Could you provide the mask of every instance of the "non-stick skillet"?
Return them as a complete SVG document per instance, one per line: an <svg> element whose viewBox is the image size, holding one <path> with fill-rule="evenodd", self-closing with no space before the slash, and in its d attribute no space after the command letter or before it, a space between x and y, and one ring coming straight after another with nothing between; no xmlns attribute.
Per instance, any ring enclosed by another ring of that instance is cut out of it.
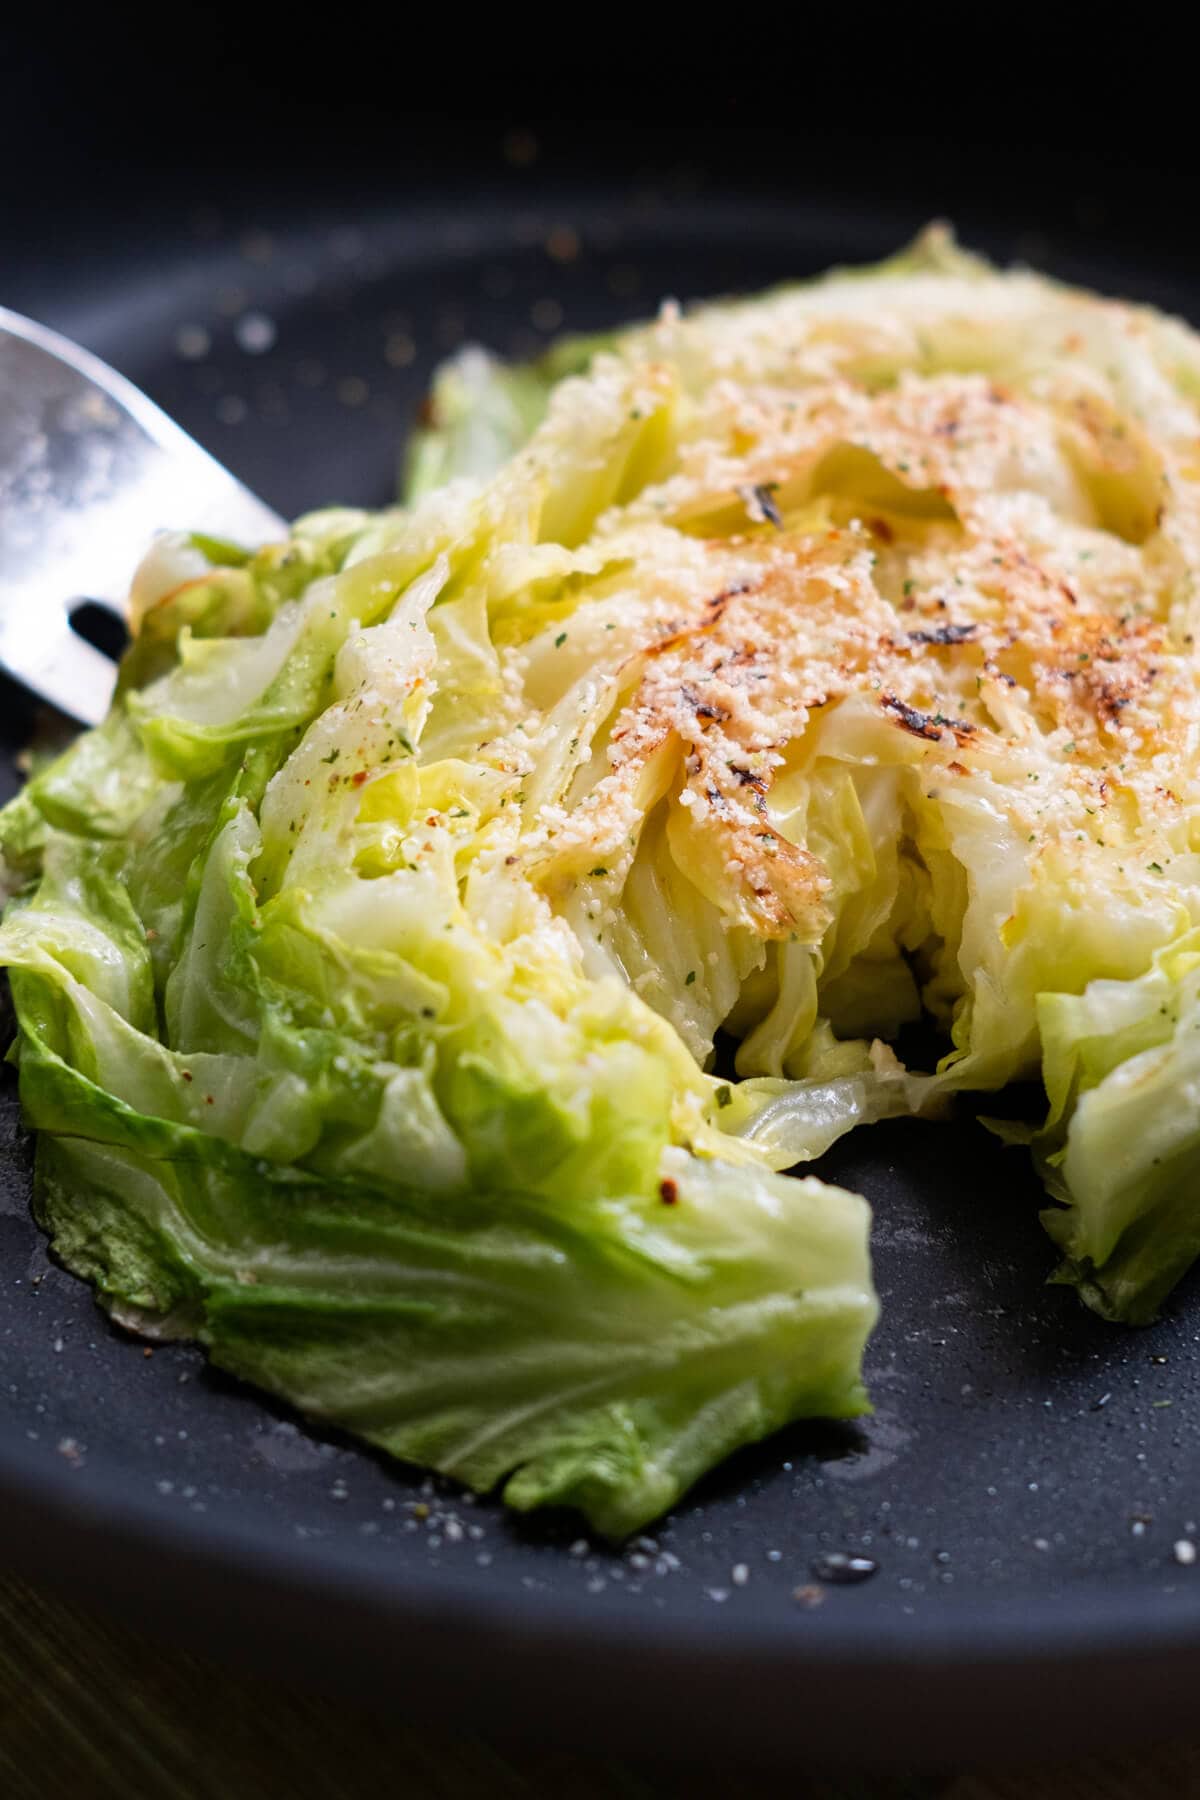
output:
<svg viewBox="0 0 1200 1800"><path fill-rule="evenodd" d="M0 1557L172 1637L395 1704L612 1746L776 1756L950 1759L991 1747L1095 1745L1186 1725L1200 1669L1200 1569L1185 1560L1200 1519L1200 1287L1185 1283L1160 1325L1135 1333L1105 1326L1044 1280L1053 1262L1027 1165L972 1123L880 1126L840 1146L821 1171L870 1196L884 1318L867 1360L877 1413L860 1428L800 1427L725 1466L664 1524L619 1552L584 1538L570 1518L524 1525L315 1430L214 1374L190 1347L145 1349L109 1326L84 1287L53 1266L27 1210L29 1157L10 1083L0 1097ZM539 169L530 137L496 131L469 186L460 169L350 201L348 183L210 185L225 204L207 204L203 177L146 183L136 202L124 167L119 202L76 210L58 242L33 201L11 209L0 269L0 299L76 337L117 365L271 503L288 513L334 499L378 504L391 494L400 444L435 360L469 336L520 355L561 327L583 329L640 313L659 299L750 288L891 248L928 211L929 182L891 210L704 179L680 165L611 183ZM1022 223L966 206L966 234L1003 254L1036 254L1052 268L1200 315L1200 286L1177 259L1136 257L1128 243L1099 253L1087 194L1076 209L1048 206L1041 241ZM34 716L14 691L0 713L7 792ZM855 1585L814 1581L813 1566L838 1551L878 1566Z"/></svg>

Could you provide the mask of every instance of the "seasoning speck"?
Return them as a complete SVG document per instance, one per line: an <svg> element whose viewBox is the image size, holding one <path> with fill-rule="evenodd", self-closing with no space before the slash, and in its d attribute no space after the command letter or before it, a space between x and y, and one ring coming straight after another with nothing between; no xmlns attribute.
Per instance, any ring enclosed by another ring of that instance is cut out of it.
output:
<svg viewBox="0 0 1200 1800"><path fill-rule="evenodd" d="M580 250L580 242L578 234L571 226L561 225L551 230L546 239L545 246L546 253L552 260L562 263L571 263L578 257Z"/></svg>
<svg viewBox="0 0 1200 1800"><path fill-rule="evenodd" d="M239 318L234 327L234 338L239 348L247 354L255 355L264 354L274 346L278 335L277 327L273 319L259 311L248 311Z"/></svg>
<svg viewBox="0 0 1200 1800"><path fill-rule="evenodd" d="M184 324L178 329L175 339L175 347L178 355L187 361L200 361L208 354L211 347L211 336L207 329L197 324Z"/></svg>
<svg viewBox="0 0 1200 1800"><path fill-rule="evenodd" d="M396 368L408 367L415 360L416 348L414 341L407 333L398 331L389 335L385 347L385 358L389 365Z"/></svg>
<svg viewBox="0 0 1200 1800"><path fill-rule="evenodd" d="M820 1606L825 1600L825 1589L815 1584L805 1584L793 1590L793 1600L802 1607L808 1609L813 1609Z"/></svg>
<svg viewBox="0 0 1200 1800"><path fill-rule="evenodd" d="M1190 1539L1184 1538L1177 1541L1172 1548L1175 1562L1183 1566L1191 1566L1195 1564L1197 1559L1197 1547Z"/></svg>
<svg viewBox="0 0 1200 1800"><path fill-rule="evenodd" d="M783 520L774 497L775 482L745 486L737 489L749 516L754 523L770 523L778 529L782 527Z"/></svg>
<svg viewBox="0 0 1200 1800"><path fill-rule="evenodd" d="M811 1573L817 1581L838 1585L856 1584L868 1579L877 1573L879 1565L873 1558L837 1551L821 1554L810 1563Z"/></svg>

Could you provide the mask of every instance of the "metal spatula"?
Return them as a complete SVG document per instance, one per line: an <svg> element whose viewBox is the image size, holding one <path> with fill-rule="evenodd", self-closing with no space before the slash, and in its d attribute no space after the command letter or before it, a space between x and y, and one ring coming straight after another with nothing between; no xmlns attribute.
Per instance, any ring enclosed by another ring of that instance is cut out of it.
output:
<svg viewBox="0 0 1200 1800"><path fill-rule="evenodd" d="M91 725L105 717L114 687L115 664L71 624L85 600L122 617L132 574L155 531L187 528L253 546L284 534L284 523L126 379L69 340L0 306L0 668L70 716Z"/></svg>

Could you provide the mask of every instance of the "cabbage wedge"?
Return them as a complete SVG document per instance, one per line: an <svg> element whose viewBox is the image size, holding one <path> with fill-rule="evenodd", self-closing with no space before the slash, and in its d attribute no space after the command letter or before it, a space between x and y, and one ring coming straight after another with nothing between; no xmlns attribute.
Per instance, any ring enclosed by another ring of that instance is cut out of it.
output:
<svg viewBox="0 0 1200 1800"><path fill-rule="evenodd" d="M1050 1112L1031 1144L1052 1199L1046 1222L1084 1299L1115 1318L1147 1317L1200 1248L1191 1172L1200 1165L1200 856L1196 631L1200 626L1200 344L1182 325L972 259L936 232L890 263L564 347L542 366L510 371L476 351L443 371L411 457L409 502L380 515L334 510L299 520L288 542L250 555L201 539L154 545L133 588L134 635L110 718L34 778L0 818L8 901L0 957L12 973L22 1105L38 1135L36 1206L59 1254L135 1329L200 1339L219 1363L391 1452L527 1507L567 1504L616 1537L654 1518L727 1452L805 1414L848 1417L866 1409L860 1358L876 1316L862 1199L792 1175L858 1122L942 1111L953 1094L1044 1075ZM946 1032L938 1068L909 1070L891 1045L922 1016ZM736 1041L735 1076L713 1066L718 1032Z"/></svg>

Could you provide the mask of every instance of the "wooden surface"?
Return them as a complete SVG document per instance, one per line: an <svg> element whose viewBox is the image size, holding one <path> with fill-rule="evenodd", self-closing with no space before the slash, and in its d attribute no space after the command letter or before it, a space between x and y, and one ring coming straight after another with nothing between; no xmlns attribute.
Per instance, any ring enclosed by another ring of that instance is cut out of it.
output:
<svg viewBox="0 0 1200 1800"><path fill-rule="evenodd" d="M17 1582L0 1578L0 1800L234 1800L366 1800L509 1800L542 1795L571 1800L688 1800L745 1795L818 1800L1187 1800L1200 1794L1200 1749L1167 1746L1151 1755L1029 1770L873 1776L793 1770L769 1772L661 1767L537 1747L483 1741L465 1729L453 1736L243 1677L133 1635L111 1620L70 1608Z"/></svg>

